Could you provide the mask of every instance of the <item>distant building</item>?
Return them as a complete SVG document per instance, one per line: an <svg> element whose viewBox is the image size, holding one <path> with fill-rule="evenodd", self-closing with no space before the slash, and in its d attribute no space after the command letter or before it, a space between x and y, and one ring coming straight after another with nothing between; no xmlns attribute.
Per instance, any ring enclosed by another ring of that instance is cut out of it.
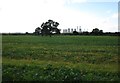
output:
<svg viewBox="0 0 120 83"><path fill-rule="evenodd" d="M73 33L73 27L71 30L71 33Z"/></svg>
<svg viewBox="0 0 120 83"><path fill-rule="evenodd" d="M76 31L76 29L73 30Z"/></svg>
<svg viewBox="0 0 120 83"><path fill-rule="evenodd" d="M67 29L63 29L63 33L67 33Z"/></svg>
<svg viewBox="0 0 120 83"><path fill-rule="evenodd" d="M79 26L79 31L77 32L81 33L82 31L81 26Z"/></svg>
<svg viewBox="0 0 120 83"><path fill-rule="evenodd" d="M78 33L82 33L82 31L81 26L76 26L78 27L74 28L63 29L63 33L73 33L73 31L77 31Z"/></svg>
<svg viewBox="0 0 120 83"><path fill-rule="evenodd" d="M68 28L68 33L70 33L70 28Z"/></svg>

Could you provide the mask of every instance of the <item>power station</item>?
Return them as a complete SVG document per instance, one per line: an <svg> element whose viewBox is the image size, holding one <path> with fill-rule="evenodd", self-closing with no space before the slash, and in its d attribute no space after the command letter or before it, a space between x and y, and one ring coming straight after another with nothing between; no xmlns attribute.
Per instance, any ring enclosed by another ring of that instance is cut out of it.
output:
<svg viewBox="0 0 120 83"><path fill-rule="evenodd" d="M81 26L76 26L78 27L74 28L63 29L63 33L73 33L73 31L76 31L80 33L82 32Z"/></svg>

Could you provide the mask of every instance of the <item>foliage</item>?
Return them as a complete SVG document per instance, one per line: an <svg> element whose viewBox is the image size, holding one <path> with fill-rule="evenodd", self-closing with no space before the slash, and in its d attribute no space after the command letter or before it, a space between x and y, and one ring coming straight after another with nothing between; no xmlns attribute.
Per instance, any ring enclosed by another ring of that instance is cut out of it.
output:
<svg viewBox="0 0 120 83"><path fill-rule="evenodd" d="M73 35L78 35L80 34L76 31L73 31Z"/></svg>
<svg viewBox="0 0 120 83"><path fill-rule="evenodd" d="M42 36L45 35L50 35L50 37L52 33L60 34L60 30L57 28L59 24L59 23L52 20L48 20L47 22L41 24L41 28L39 27L38 26L35 30L35 34L39 35L41 32Z"/></svg>
<svg viewBox="0 0 120 83"><path fill-rule="evenodd" d="M14 65L6 64L5 66L3 63L3 69L4 67L3 74L3 81L47 81L45 80L50 81L77 81L75 80L82 81L99 81L97 80L102 81L112 81L116 80L117 81L119 80L118 73L108 72L100 71L102 72L96 71L92 71L80 70L76 68L72 68L63 66L55 67L51 64L46 64L45 66L37 65L31 65L25 64L25 65L23 64L18 66Z"/></svg>
<svg viewBox="0 0 120 83"><path fill-rule="evenodd" d="M27 35L25 36L21 36L17 35L19 36L3 36L3 44L2 48L3 52L3 71L3 81L11 80L12 81L17 81L21 80L26 81L46 81L44 80L53 81L64 81L68 80L77 81L114 81L119 80L118 73L118 50L119 46L118 41L118 37L116 36L56 36L50 37L31 36Z"/></svg>
<svg viewBox="0 0 120 83"><path fill-rule="evenodd" d="M35 34L38 35L41 33L41 28L39 27L38 26L35 30Z"/></svg>
<svg viewBox="0 0 120 83"><path fill-rule="evenodd" d="M96 28L94 30L93 28L92 34L97 35L102 35L103 34L103 30L98 30L100 29Z"/></svg>

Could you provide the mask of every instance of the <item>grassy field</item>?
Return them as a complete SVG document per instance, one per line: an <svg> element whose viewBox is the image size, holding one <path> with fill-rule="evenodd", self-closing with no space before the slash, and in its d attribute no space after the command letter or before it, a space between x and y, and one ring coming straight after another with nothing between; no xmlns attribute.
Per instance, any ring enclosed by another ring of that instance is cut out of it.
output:
<svg viewBox="0 0 120 83"><path fill-rule="evenodd" d="M7 36L2 36L2 61L3 68L2 73L3 77L3 81L54 81L117 81L119 80L118 65L118 48L120 47L118 43L118 37L116 36L54 36L50 37L48 36L44 37L38 36L26 36L28 35L22 36L13 36L9 35Z"/></svg>

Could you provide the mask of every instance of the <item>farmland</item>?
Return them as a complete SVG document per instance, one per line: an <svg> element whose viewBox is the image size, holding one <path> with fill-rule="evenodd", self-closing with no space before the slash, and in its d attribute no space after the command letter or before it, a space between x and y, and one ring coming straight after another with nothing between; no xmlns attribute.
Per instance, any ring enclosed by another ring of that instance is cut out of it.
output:
<svg viewBox="0 0 120 83"><path fill-rule="evenodd" d="M10 35L3 35L2 38L2 69L3 67L2 74L2 80L5 81L117 81L119 80L118 69L118 48L120 47L118 43L118 37L116 36L56 36L48 37L50 36L40 37L42 36L18 35L14 36Z"/></svg>

